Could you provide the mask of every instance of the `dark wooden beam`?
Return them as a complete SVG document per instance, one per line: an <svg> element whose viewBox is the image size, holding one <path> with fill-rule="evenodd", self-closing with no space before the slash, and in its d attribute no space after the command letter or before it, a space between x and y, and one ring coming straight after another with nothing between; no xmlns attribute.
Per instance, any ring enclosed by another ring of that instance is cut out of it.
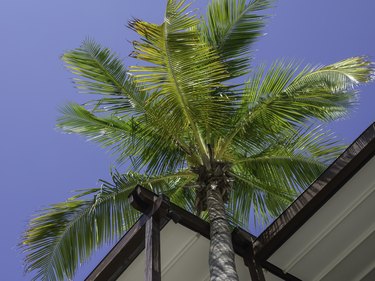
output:
<svg viewBox="0 0 375 281"><path fill-rule="evenodd" d="M161 281L161 268L160 245L160 221L159 216L155 215L150 217L146 223L145 240L146 263L145 268L145 281Z"/></svg>
<svg viewBox="0 0 375 281"><path fill-rule="evenodd" d="M174 222L184 226L185 227L200 234L208 239L210 239L210 225L209 223L176 205L172 204L171 203L168 215L168 217L174 221Z"/></svg>
<svg viewBox="0 0 375 281"><path fill-rule="evenodd" d="M160 205L163 202L161 201L156 202L157 198L162 196L158 196L153 192L139 185L138 184L130 194L129 197L129 202L134 208L143 213L149 213L151 212L150 208L152 208L155 210L159 209ZM156 204L160 204L157 207Z"/></svg>
<svg viewBox="0 0 375 281"><path fill-rule="evenodd" d="M145 252L146 256L145 267L145 281L161 281L161 272L160 233L162 226L160 222L167 219L170 220L165 216L168 214L170 207L169 199L162 195L158 196L152 192L140 186L137 186L129 197L130 204L135 208L143 212L148 218L145 229Z"/></svg>
<svg viewBox="0 0 375 281"><path fill-rule="evenodd" d="M134 260L144 249L145 225L148 219L144 214L131 229L121 239L112 249L102 261L90 274L84 281L111 281L116 279Z"/></svg>
<svg viewBox="0 0 375 281"><path fill-rule="evenodd" d="M251 235L251 234L240 228L235 228L232 233L232 237L233 245L235 252L240 255L243 259L246 266L248 267L250 275L252 281L265 281L264 273L262 267L256 262L254 254L253 242L256 237Z"/></svg>
<svg viewBox="0 0 375 281"><path fill-rule="evenodd" d="M302 281L302 280L291 274L287 273L285 273L279 268L273 264L269 262L266 261L262 263L262 266L267 270L273 274L277 276L283 280L288 281Z"/></svg>
<svg viewBox="0 0 375 281"><path fill-rule="evenodd" d="M189 212L174 204L170 203L168 198L162 195L158 196L150 190L138 185L131 193L129 197L130 202L133 207L138 210L146 214L149 213L155 212L155 209L159 209L158 213L159 212L171 219L176 223L178 223L192 230L197 232L205 237L209 239L210 237L210 227L209 223L196 216ZM157 198L161 198L160 197L164 200L156 202Z"/></svg>
<svg viewBox="0 0 375 281"><path fill-rule="evenodd" d="M254 252L252 247L248 247L247 251L243 254L243 258L246 266L248 267L250 275L252 281L265 281L265 279L263 269L256 261L254 257Z"/></svg>

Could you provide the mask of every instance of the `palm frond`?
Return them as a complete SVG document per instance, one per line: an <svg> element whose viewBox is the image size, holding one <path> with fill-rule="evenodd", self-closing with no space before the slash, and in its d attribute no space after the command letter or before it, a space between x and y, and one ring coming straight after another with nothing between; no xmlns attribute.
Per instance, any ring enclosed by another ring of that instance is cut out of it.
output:
<svg viewBox="0 0 375 281"><path fill-rule="evenodd" d="M325 122L334 120L344 116L355 100L356 92L354 88L359 82L364 83L372 80L374 71L372 63L361 57L355 57L328 66L315 68L306 67L298 74L298 66L294 63L276 62L264 75L264 67L260 67L253 75L249 81L243 96L242 110L238 111L238 115L234 118L233 129L227 136L222 147L221 156L227 147L237 135L246 132L247 136L255 133L259 128L263 128L265 133L272 133L284 130L288 128L292 130L297 126L302 126L306 123L316 120Z"/></svg>
<svg viewBox="0 0 375 281"><path fill-rule="evenodd" d="M264 179L260 179L244 170L242 171L238 170L231 173L236 183L236 190L234 194L248 194L240 200L239 196L235 196L232 201L234 202L231 204L238 208L237 216L243 216L240 212L245 210L243 209L249 206L253 207L256 214L256 221L268 221L271 216L275 216L285 209L296 197L297 194L294 190L283 188L276 183L270 180L266 181L261 181ZM244 215L244 220L249 219L250 213ZM239 199L237 203L234 199Z"/></svg>
<svg viewBox="0 0 375 281"><path fill-rule="evenodd" d="M81 47L77 49L64 54L63 59L71 71L78 76L74 80L78 88L85 93L100 94L104 96L101 99L88 102L86 105L93 114L102 114L103 112L111 114L111 119L115 116L122 120L141 116L142 120L140 122L157 130L160 135L168 136L171 139L186 151L188 151L187 147L175 132L171 132L173 127L178 128L179 125L165 117L148 103L149 94L141 85L136 83L123 65L120 59L107 48L103 48L98 44L91 40L86 40ZM61 117L60 121L66 118ZM75 133L80 133L77 129ZM127 157L121 157L122 160Z"/></svg>
<svg viewBox="0 0 375 281"><path fill-rule="evenodd" d="M36 271L37 273L33 280L63 280L67 279L71 280L79 264L84 262L98 246L120 235L136 221L137 215L135 211L127 203L127 196L118 195L111 197L117 199L105 201L101 204L97 205L96 200L69 200L63 203L55 204L41 212L41 214L30 222L29 228L24 235L24 243L26 255L27 271ZM123 202L117 202L121 197ZM95 204L98 208L92 209ZM104 214L100 212L107 212ZM104 203L110 201L110 203Z"/></svg>
<svg viewBox="0 0 375 281"><path fill-rule="evenodd" d="M322 67L306 68L284 91L290 95L301 92L307 92L322 89L330 89L333 93L345 91L359 85L361 83L366 83L370 81L374 78L374 65L365 57L352 57L327 66Z"/></svg>
<svg viewBox="0 0 375 281"><path fill-rule="evenodd" d="M250 212L252 205L254 193L256 190L253 188L248 186L244 186L244 183L237 180L233 181L233 187L229 196L229 200L226 207L226 211L228 215L228 219L233 226L238 226L247 229L249 225L250 217Z"/></svg>
<svg viewBox="0 0 375 281"><path fill-rule="evenodd" d="M132 67L132 71L135 75L136 80L145 85L147 90L157 90L150 100L165 116L174 122L178 128L186 128L190 127L202 158L207 158L206 140L202 138L202 131L209 127L213 130L219 125L223 125L225 117L225 99L218 95L213 95L216 88L221 86L220 81L228 75L224 66L220 62L218 55L203 42L198 33L197 26L200 21L187 12L188 5L184 5L185 1L168 0L165 21L161 26L137 20L130 23L131 28L143 37L142 41L134 43L134 57L145 61L153 65Z"/></svg>
<svg viewBox="0 0 375 281"><path fill-rule="evenodd" d="M242 75L248 71L249 64L251 57L250 46L262 35L262 30L265 24L265 16L258 13L270 7L273 1L271 0L252 0L248 4L246 0L213 0L207 7L206 21L203 21L201 27L203 38L215 49L216 49L227 66L232 78Z"/></svg>
<svg viewBox="0 0 375 281"><path fill-rule="evenodd" d="M101 47L99 44L90 39L83 42L81 47L66 53L62 57L68 69L74 74L79 76L73 79L80 92L84 93L104 95L100 102L95 105L103 106L106 110L117 111L134 114L144 111L145 100L147 97L147 92L143 91L141 86L137 84L128 72L120 59L116 54L112 53L110 49Z"/></svg>
<svg viewBox="0 0 375 281"><path fill-rule="evenodd" d="M26 270L37 272L32 280L71 280L76 270L80 264L88 259L92 252L105 243L118 239L128 229L134 224L139 217L139 213L128 204L128 196L137 184L141 184L157 192L160 187L171 194L195 177L191 173L183 172L155 177L142 175L132 172L122 175L117 172L112 173L112 183L102 181L102 187L85 190L81 190L79 194L62 203L54 204L40 212L39 216L33 219L30 223L28 230L24 233L23 246L26 253ZM180 205L184 206L184 201L178 201ZM84 199L90 194L90 198Z"/></svg>
<svg viewBox="0 0 375 281"><path fill-rule="evenodd" d="M326 129L320 125L316 126L312 125L305 128L301 128L297 130L287 130L273 135L269 135L268 138L263 138L262 142L255 137L255 140L244 140L239 143L234 143L235 148L234 149L238 154L231 159L233 163L251 162L255 159L265 159L270 156L275 157L287 157L302 156L308 159L316 160L325 165L328 165L341 154L345 147L330 130Z"/></svg>
<svg viewBox="0 0 375 281"><path fill-rule="evenodd" d="M164 172L174 171L185 166L187 149L175 141L170 134L166 134L153 126L151 126L140 117L127 120L113 115L100 117L95 115L81 106L76 104L70 104L61 109L63 114L58 120L58 126L68 133L76 133L80 134L110 150L116 155L119 163L128 163L131 159L134 169L139 170L147 166L147 172L160 174ZM191 156L189 161L196 161Z"/></svg>
<svg viewBox="0 0 375 281"><path fill-rule="evenodd" d="M333 134L319 127L301 129L296 132L287 131L285 134L278 134L273 138L268 138L268 143L256 141L248 152L245 148L236 149L236 151L241 151L242 155L238 155L236 160L232 160L235 179L240 182L235 188L233 192L235 197L232 208L236 208L235 204L239 204L237 207L243 206L238 210L245 210L245 208L254 207L256 217L256 221L268 220L277 215L302 191L312 183L339 154L343 151L344 147L340 142L336 140ZM250 196L244 196L247 192ZM241 212L239 216L244 216ZM249 219L248 215L245 220Z"/></svg>
<svg viewBox="0 0 375 281"><path fill-rule="evenodd" d="M134 129L130 121L126 121L114 116L104 117L98 117L80 105L71 103L61 108L60 110L63 115L57 119L57 126L68 133L76 133L85 136L90 140L101 143L105 147L110 147L118 143L124 142L130 146L131 138Z"/></svg>

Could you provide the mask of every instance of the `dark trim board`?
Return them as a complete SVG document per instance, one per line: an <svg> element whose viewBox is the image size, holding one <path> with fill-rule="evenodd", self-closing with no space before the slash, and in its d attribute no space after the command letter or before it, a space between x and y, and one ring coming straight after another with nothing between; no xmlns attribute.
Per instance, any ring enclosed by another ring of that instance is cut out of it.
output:
<svg viewBox="0 0 375 281"><path fill-rule="evenodd" d="M265 261L266 262L262 262L261 265L262 267L276 276L277 276L283 280L288 281L302 281L302 280L289 273L285 273L279 268L273 264L269 262Z"/></svg>
<svg viewBox="0 0 375 281"><path fill-rule="evenodd" d="M253 241L257 238L244 230L240 228L235 228L232 233L232 237L233 245L236 249L238 251L242 253L241 255L243 258L244 264L248 267L251 279L251 281L265 281L265 277L264 275L263 268L256 262L254 254Z"/></svg>
<svg viewBox="0 0 375 281"><path fill-rule="evenodd" d="M145 224L147 220L145 216L142 216L132 228L120 240L105 257L98 265L89 275L85 280L88 281L111 281L116 279L134 260L143 250L144 248Z"/></svg>
<svg viewBox="0 0 375 281"><path fill-rule="evenodd" d="M162 199L161 204L162 215L168 217L168 219L172 219L175 223L178 223L186 227L191 230L196 232L209 239L210 235L210 227L209 223L196 216L180 207L170 202L168 198L162 195L159 196L147 189L143 187L138 185L130 195L129 199L133 207L143 213L145 213L153 206L158 197ZM132 202L138 202L135 204Z"/></svg>
<svg viewBox="0 0 375 281"><path fill-rule="evenodd" d="M350 145L340 157L308 188L258 237L254 243L256 259L261 262L265 261L306 222L311 217L362 167L375 155L375 122L366 129L364 133L356 139L354 143Z"/></svg>
<svg viewBox="0 0 375 281"><path fill-rule="evenodd" d="M153 216L148 219L146 223L145 244L146 257L145 272L145 281L161 281L161 270L160 237L160 220L157 216Z"/></svg>

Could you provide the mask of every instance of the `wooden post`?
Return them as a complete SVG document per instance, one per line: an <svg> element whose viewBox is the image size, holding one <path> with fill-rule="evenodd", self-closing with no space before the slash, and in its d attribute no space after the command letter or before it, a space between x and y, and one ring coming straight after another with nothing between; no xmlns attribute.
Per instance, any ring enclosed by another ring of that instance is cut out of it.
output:
<svg viewBox="0 0 375 281"><path fill-rule="evenodd" d="M265 279L262 267L256 263L256 262L251 253L248 254L244 256L244 261L245 263L249 269L249 271L251 278L252 281L265 281ZM252 249L248 249L248 252L252 251Z"/></svg>
<svg viewBox="0 0 375 281"><path fill-rule="evenodd" d="M145 281L161 281L161 274L160 243L160 218L156 215L150 217L146 223L145 240L146 261L145 274Z"/></svg>
<svg viewBox="0 0 375 281"><path fill-rule="evenodd" d="M246 265L248 266L251 278L252 281L265 281L265 279L262 267L256 262L254 254L253 241L253 239L251 239L251 244L246 248L248 248L244 256L244 260Z"/></svg>
<svg viewBox="0 0 375 281"><path fill-rule="evenodd" d="M240 254L243 258L245 265L248 267L251 279L251 281L265 281L265 279L262 267L255 259L253 242L255 237L247 232L240 228L235 228L232 233L233 246L236 252Z"/></svg>

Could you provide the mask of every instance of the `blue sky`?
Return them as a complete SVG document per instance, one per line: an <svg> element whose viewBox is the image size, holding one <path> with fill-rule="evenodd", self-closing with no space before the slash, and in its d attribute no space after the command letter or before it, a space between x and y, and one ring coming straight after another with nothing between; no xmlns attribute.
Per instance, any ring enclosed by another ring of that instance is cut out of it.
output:
<svg viewBox="0 0 375 281"><path fill-rule="evenodd" d="M0 123L2 130L0 141L1 169L0 168L2 197L0 208L2 225L0 235L1 280L18 280L29 280L30 276L22 274L22 256L16 246L32 214L51 203L63 201L76 189L96 186L99 178L108 179L110 166L115 163L110 154L78 136L63 134L54 128L58 115L58 107L70 101L84 102L88 97L77 94L70 79L72 75L65 69L59 57L66 51L78 47L84 39L90 37L113 50L123 57L126 65L134 63L128 56L131 51L130 41L137 37L125 27L128 20L134 17L161 23L165 0L70 0L58 1L36 0L1 0L0 5L0 90L2 104L0 112ZM256 44L256 63L264 62L269 64L279 58L293 59L312 64L329 64L355 55L367 55L375 61L375 16L375 0L352 1L348 0L321 0L309 1L293 0L281 1L269 12L273 15L266 29L267 35ZM349 118L334 123L330 126L349 144L375 120L375 83L361 88L359 104ZM106 251L102 251L93 261L82 269L75 280L82 280ZM195 7L204 7L208 0L196 0Z"/></svg>

